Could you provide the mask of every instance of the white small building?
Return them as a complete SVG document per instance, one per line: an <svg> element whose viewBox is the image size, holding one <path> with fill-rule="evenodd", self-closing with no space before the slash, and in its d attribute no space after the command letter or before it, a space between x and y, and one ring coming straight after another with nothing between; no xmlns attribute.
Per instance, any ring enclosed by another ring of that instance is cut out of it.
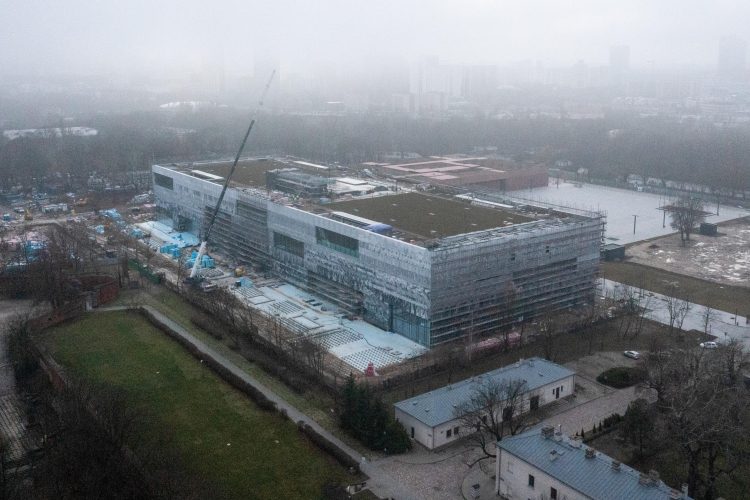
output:
<svg viewBox="0 0 750 500"><path fill-rule="evenodd" d="M658 472L652 471L648 474L641 473L582 444L581 437L569 438L551 427L543 427L540 432L539 428L497 442L498 451L495 472L495 491L501 499L510 500L544 499L551 500L689 500L686 484L681 491L671 489L660 480Z"/></svg>
<svg viewBox="0 0 750 500"><path fill-rule="evenodd" d="M456 410L470 400L480 386L491 381L496 382L522 380L526 382L527 390L523 397L523 411L531 411L562 397L573 394L575 387L575 372L544 359L534 357L442 388L428 393L395 403L395 418L403 424L410 437L430 449L435 449L452 442L462 435L466 430L461 428L460 417L456 415Z"/></svg>

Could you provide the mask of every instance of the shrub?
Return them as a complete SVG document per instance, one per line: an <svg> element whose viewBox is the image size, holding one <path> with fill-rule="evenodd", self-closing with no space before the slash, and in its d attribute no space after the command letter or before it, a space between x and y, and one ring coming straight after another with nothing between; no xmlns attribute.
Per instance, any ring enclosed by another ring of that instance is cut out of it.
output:
<svg viewBox="0 0 750 500"><path fill-rule="evenodd" d="M603 420L603 424L605 428L614 426L622 421L622 416L618 413L613 413L611 416L607 417Z"/></svg>
<svg viewBox="0 0 750 500"><path fill-rule="evenodd" d="M619 389L632 386L644 380L645 376L643 370L637 368L627 367L615 367L605 371L598 376L596 380L600 383Z"/></svg>
<svg viewBox="0 0 750 500"><path fill-rule="evenodd" d="M384 450L390 453L402 453L411 448L411 442L404 427L394 419L380 398L374 396L369 385L365 384L356 384L354 378L350 375L343 389L342 408L339 416L341 427L372 450Z"/></svg>

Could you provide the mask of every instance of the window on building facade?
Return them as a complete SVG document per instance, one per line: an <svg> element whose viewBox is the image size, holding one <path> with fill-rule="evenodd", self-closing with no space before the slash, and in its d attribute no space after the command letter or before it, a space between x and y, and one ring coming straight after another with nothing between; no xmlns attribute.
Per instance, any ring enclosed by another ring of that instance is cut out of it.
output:
<svg viewBox="0 0 750 500"><path fill-rule="evenodd" d="M457 436L459 435L459 427L455 427L453 431L454 435Z"/></svg>
<svg viewBox="0 0 750 500"><path fill-rule="evenodd" d="M298 257L304 258L304 243L300 241L283 234L274 232L274 247L278 248Z"/></svg>
<svg viewBox="0 0 750 500"><path fill-rule="evenodd" d="M359 240L325 229L316 226L316 235L317 243L321 245L351 256L354 257L359 257Z"/></svg>
<svg viewBox="0 0 750 500"><path fill-rule="evenodd" d="M446 437L449 438L452 436L452 430L450 429L449 428L446 432Z"/></svg>
<svg viewBox="0 0 750 500"><path fill-rule="evenodd" d="M533 475L529 474L528 479L528 485L530 488L534 488L535 479Z"/></svg>
<svg viewBox="0 0 750 500"><path fill-rule="evenodd" d="M553 487L551 487L550 492L550 500L556 500L558 499L558 495L557 490Z"/></svg>
<svg viewBox="0 0 750 500"><path fill-rule="evenodd" d="M513 463L512 461L508 461L507 466L507 471L511 473L513 473Z"/></svg>
<svg viewBox="0 0 750 500"><path fill-rule="evenodd" d="M173 183L173 179L170 177L156 173L154 173L154 183L159 186L172 190L174 189Z"/></svg>

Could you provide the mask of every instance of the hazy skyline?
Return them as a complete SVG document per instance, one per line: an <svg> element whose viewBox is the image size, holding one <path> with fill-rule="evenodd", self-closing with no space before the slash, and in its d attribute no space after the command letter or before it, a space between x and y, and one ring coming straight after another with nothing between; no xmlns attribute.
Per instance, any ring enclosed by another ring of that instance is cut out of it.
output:
<svg viewBox="0 0 750 500"><path fill-rule="evenodd" d="M630 45L631 67L654 65L661 67L716 66L721 36L732 35L744 37L750 17L750 2L739 0L720 0L708 3L685 0L574 1L546 0L513 3L484 0L385 1L377 2L323 0L310 3L283 1L258 2L173 0L161 1L101 2L37 0L5 3L0 21L0 73L144 73L165 74L199 70L205 60L223 55L226 74L246 74L252 72L254 52L277 52L284 72L305 71L323 61L334 61L338 64L361 64L369 58L385 54L409 62L421 54L438 54L443 61L455 63L510 63L523 60L542 61L545 66L571 65L580 59L591 65L606 65L611 45Z"/></svg>

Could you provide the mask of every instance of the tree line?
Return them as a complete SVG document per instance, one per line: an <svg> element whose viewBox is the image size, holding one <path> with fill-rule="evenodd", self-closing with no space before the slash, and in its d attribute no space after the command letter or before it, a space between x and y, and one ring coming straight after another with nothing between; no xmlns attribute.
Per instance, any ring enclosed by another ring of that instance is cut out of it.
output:
<svg viewBox="0 0 750 500"><path fill-rule="evenodd" d="M693 182L732 194L750 189L750 132L743 129L720 129L689 123L677 123L660 118L642 119L628 115L611 113L598 120L562 120L519 118L499 120L478 116L473 118L457 117L441 119L379 114L338 116L262 115L248 149L249 154L289 154L325 163L337 162L343 165L379 160L388 152L416 152L422 155L472 153L476 147L495 146L499 153L520 161L528 160L554 165L556 160L569 160L569 170L588 169L589 176L609 180L626 180L629 174L666 181ZM93 171L104 172L144 170L153 162L189 161L233 155L248 121L247 111L228 108L206 108L193 113L162 114L145 112L92 118L90 125L100 130L98 136L0 139L0 175L5 187L20 182L27 185L56 173L76 179Z"/></svg>

